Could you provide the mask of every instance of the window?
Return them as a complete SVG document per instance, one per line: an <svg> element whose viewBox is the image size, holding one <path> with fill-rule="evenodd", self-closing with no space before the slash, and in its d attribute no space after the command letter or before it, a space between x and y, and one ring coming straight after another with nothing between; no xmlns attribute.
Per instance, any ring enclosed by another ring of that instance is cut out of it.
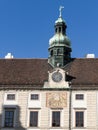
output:
<svg viewBox="0 0 98 130"><path fill-rule="evenodd" d="M57 32L57 27L55 30L56 34Z"/></svg>
<svg viewBox="0 0 98 130"><path fill-rule="evenodd" d="M63 35L65 32L65 27L63 27Z"/></svg>
<svg viewBox="0 0 98 130"><path fill-rule="evenodd" d="M84 112L83 111L79 111L75 113L76 120L75 123L76 128L77 127L84 127Z"/></svg>
<svg viewBox="0 0 98 130"><path fill-rule="evenodd" d="M5 114L4 123L4 127L13 127L14 125L14 109L7 109L6 111L5 109Z"/></svg>
<svg viewBox="0 0 98 130"><path fill-rule="evenodd" d="M50 55L53 56L53 50L51 50Z"/></svg>
<svg viewBox="0 0 98 130"><path fill-rule="evenodd" d="M76 94L76 100L83 100L84 99L84 95L82 94Z"/></svg>
<svg viewBox="0 0 98 130"><path fill-rule="evenodd" d="M15 94L7 94L7 100L15 100Z"/></svg>
<svg viewBox="0 0 98 130"><path fill-rule="evenodd" d="M52 127L60 127L60 111L53 111L52 114Z"/></svg>
<svg viewBox="0 0 98 130"><path fill-rule="evenodd" d="M61 27L59 27L59 34L61 31Z"/></svg>
<svg viewBox="0 0 98 130"><path fill-rule="evenodd" d="M38 127L38 111L30 111L30 126L33 127Z"/></svg>
<svg viewBox="0 0 98 130"><path fill-rule="evenodd" d="M38 100L39 99L39 95L37 94L31 94L31 100Z"/></svg>
<svg viewBox="0 0 98 130"><path fill-rule="evenodd" d="M57 55L61 54L60 53L60 49L57 49Z"/></svg>

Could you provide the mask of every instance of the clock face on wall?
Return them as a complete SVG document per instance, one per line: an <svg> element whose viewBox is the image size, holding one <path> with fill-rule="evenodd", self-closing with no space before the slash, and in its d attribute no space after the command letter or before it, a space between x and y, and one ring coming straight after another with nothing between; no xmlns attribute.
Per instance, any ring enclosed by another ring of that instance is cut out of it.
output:
<svg viewBox="0 0 98 130"><path fill-rule="evenodd" d="M54 72L52 75L52 80L55 82L60 82L62 79L62 74L59 72Z"/></svg>

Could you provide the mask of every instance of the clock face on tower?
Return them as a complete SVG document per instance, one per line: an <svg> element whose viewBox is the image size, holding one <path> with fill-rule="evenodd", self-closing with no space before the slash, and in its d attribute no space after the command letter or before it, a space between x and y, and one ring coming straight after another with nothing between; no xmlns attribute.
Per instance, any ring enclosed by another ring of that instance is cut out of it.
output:
<svg viewBox="0 0 98 130"><path fill-rule="evenodd" d="M62 79L62 74L59 72L54 72L52 75L52 80L55 82L60 82Z"/></svg>

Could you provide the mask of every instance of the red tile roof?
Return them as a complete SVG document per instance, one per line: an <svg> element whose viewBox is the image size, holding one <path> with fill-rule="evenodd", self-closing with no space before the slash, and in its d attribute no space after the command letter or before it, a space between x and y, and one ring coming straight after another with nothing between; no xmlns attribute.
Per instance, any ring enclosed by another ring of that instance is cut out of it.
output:
<svg viewBox="0 0 98 130"><path fill-rule="evenodd" d="M73 79L72 83L74 84L81 85L94 85L98 84L98 59L93 59L89 58L85 59L87 58L83 59L73 59L73 60L70 64L69 70L69 74L73 76L74 77L76 78L74 79Z"/></svg>
<svg viewBox="0 0 98 130"><path fill-rule="evenodd" d="M38 85L43 84L44 81L47 80L48 73L47 71L49 67L47 63L48 62L47 59L1 59L0 62L0 84L21 84L19 85L28 84L36 84L34 85L38 84L40 84Z"/></svg>
<svg viewBox="0 0 98 130"><path fill-rule="evenodd" d="M29 85L39 87L43 87L44 82L48 80L48 70L50 70L53 68L48 64L48 60L46 59L0 59L0 86L4 85L8 86L7 85L13 86L13 85L17 87L17 86L22 85L20 86L26 85L24 86ZM86 58L82 59L74 59L63 68L67 71L68 71L69 75L73 76L74 78L72 81L72 85L75 86L80 86L82 85L87 86L94 85L98 85L98 59L91 59Z"/></svg>

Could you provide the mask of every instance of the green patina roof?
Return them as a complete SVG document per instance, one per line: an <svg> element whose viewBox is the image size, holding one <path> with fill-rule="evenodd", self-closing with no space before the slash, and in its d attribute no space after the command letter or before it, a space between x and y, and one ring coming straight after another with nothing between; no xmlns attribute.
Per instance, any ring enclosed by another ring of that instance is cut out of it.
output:
<svg viewBox="0 0 98 130"><path fill-rule="evenodd" d="M69 39L65 34L64 36L61 32L60 34L56 34L49 40L49 44L50 46L57 45L62 45L70 47L71 45L71 43Z"/></svg>
<svg viewBox="0 0 98 130"><path fill-rule="evenodd" d="M65 20L61 17L59 17L55 22L55 24L60 23L65 23L66 24Z"/></svg>

